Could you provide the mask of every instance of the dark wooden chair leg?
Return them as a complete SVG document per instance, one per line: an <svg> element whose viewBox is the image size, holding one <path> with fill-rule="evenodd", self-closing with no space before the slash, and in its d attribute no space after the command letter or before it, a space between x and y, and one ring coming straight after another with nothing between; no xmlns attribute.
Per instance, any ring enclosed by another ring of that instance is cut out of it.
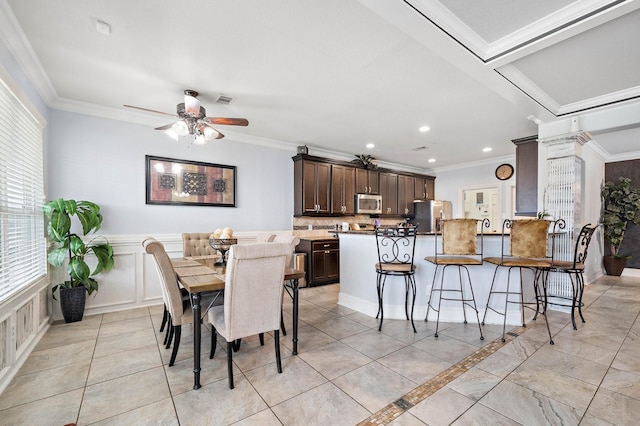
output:
<svg viewBox="0 0 640 426"><path fill-rule="evenodd" d="M173 337L174 331L174 327L171 325L167 325L168 329L167 330L167 337L165 343L165 348L168 349L170 348Z"/></svg>
<svg viewBox="0 0 640 426"><path fill-rule="evenodd" d="M264 346L264 333L259 333L259 339L261 346Z"/></svg>
<svg viewBox="0 0 640 426"><path fill-rule="evenodd" d="M170 367L174 365L178 350L181 336L181 325L180 325L172 327L174 328L174 337L173 348L171 358L169 364Z"/></svg>
<svg viewBox="0 0 640 426"><path fill-rule="evenodd" d="M227 342L227 350L228 372L229 389L234 389L233 372L232 354L233 350L233 342Z"/></svg>
<svg viewBox="0 0 640 426"><path fill-rule="evenodd" d="M280 327L283 335L285 336L287 335L284 321L283 316L283 311L281 306L281 316Z"/></svg>
<svg viewBox="0 0 640 426"><path fill-rule="evenodd" d="M162 322L161 321L161 326L159 330L159 332L163 332L164 330L165 324L167 323L168 315L168 311L165 304L164 306Z"/></svg>
<svg viewBox="0 0 640 426"><path fill-rule="evenodd" d="M214 358L217 342L217 333L215 328L213 326L212 329L211 342L210 355L210 359Z"/></svg>
<svg viewBox="0 0 640 426"><path fill-rule="evenodd" d="M275 330L274 333L274 337L276 357L277 369L278 373L282 373L281 355L280 351L280 347L279 330Z"/></svg>

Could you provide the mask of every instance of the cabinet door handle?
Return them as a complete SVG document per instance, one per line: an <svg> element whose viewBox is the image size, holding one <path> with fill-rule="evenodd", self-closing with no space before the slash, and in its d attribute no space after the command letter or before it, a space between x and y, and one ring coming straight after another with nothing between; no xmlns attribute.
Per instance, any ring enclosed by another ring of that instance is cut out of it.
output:
<svg viewBox="0 0 640 426"><path fill-rule="evenodd" d="M331 252L329 250L325 250L325 254L329 254Z"/></svg>
<svg viewBox="0 0 640 426"><path fill-rule="evenodd" d="M325 244L322 246L326 247L330 247L330 244Z"/></svg>

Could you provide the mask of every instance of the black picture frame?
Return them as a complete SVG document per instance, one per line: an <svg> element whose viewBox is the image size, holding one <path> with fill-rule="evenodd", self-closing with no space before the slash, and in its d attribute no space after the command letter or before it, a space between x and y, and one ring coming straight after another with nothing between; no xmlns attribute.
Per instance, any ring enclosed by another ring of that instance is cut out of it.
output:
<svg viewBox="0 0 640 426"><path fill-rule="evenodd" d="M145 159L146 169L146 204L171 205L182 205L228 207L236 207L237 174L235 166L176 159L146 155Z"/></svg>

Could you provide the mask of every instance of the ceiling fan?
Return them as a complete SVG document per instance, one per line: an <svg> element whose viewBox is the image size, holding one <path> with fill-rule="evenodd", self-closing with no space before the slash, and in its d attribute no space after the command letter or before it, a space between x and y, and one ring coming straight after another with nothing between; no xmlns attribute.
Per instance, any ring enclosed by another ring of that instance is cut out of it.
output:
<svg viewBox="0 0 640 426"><path fill-rule="evenodd" d="M123 105L125 107L155 113L177 118L176 122L155 128L161 130L178 142L180 137L191 135L194 137L193 143L198 144L204 144L215 139L220 139L225 136L215 128L214 125L225 125L248 126L248 120L243 118L207 117L205 108L200 105L200 101L197 98L199 92L192 90L184 90L184 102L177 104L177 114L172 114L130 105Z"/></svg>

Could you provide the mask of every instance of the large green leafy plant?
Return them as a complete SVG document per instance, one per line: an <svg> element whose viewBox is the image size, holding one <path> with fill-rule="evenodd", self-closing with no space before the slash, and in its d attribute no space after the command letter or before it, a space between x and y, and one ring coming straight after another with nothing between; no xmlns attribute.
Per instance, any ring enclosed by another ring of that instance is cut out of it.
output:
<svg viewBox="0 0 640 426"><path fill-rule="evenodd" d="M73 216L77 217L82 227L83 236L99 230L103 219L98 205L88 201L81 201L58 199L44 203L43 210L49 221L47 228L47 233L50 240L56 243L56 247L48 253L48 262L54 266L62 266L67 255L69 259L67 269L69 279L53 287L53 293L59 288L70 288L84 286L88 294L98 290L98 282L92 277L101 272L109 272L113 267L114 263L112 247L104 237L95 238L85 243L81 237L75 233L71 232L72 225L71 220ZM94 254L97 262L93 273L84 258L90 253Z"/></svg>
<svg viewBox="0 0 640 426"><path fill-rule="evenodd" d="M623 241L628 221L636 224L640 224L640 190L632 187L630 178L620 177L618 183L606 182L601 189L601 194L603 203L602 208L602 222L604 229L604 236L609 241L611 253L614 257L624 257L619 255L619 249Z"/></svg>

